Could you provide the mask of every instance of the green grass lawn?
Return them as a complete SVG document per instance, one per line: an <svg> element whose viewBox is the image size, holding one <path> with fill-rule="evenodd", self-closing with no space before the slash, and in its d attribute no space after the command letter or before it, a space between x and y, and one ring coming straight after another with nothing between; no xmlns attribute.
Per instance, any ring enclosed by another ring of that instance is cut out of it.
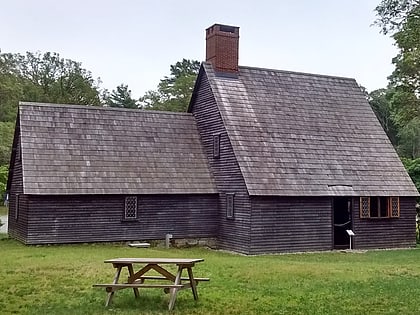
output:
<svg viewBox="0 0 420 315"><path fill-rule="evenodd" d="M7 215L8 211L6 207L4 206L0 206L0 215Z"/></svg>
<svg viewBox="0 0 420 315"><path fill-rule="evenodd" d="M420 314L418 299L420 292L420 250L371 251L362 253L328 252L324 253L254 256L250 257L196 248L167 250L159 248L142 249L110 244L92 244L49 246L25 246L15 241L3 238L0 242L0 314L167 314L168 295L157 289L143 289L139 299L135 299L132 290L123 290L116 293L111 306L104 309L105 290L91 287L93 283L107 283L111 281L114 273L112 266L103 263L104 259L119 257L175 257L204 258L206 262L197 264L194 270L196 276L210 277L211 281L202 283L198 286L199 300L195 303L189 290L179 292L173 314Z"/></svg>

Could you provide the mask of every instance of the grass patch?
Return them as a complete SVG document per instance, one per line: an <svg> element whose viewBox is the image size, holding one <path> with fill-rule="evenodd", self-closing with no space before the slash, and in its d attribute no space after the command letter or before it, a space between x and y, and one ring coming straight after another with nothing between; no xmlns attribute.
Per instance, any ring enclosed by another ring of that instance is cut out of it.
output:
<svg viewBox="0 0 420 315"><path fill-rule="evenodd" d="M189 290L179 292L173 314L418 314L419 308L416 299L420 294L420 250L372 251L364 253L350 253L334 252L309 254L253 256L249 257L195 248L189 249L142 249L110 244L91 244L52 246L25 246L13 240L5 238L0 240L1 257L0 262L0 314L168 314L167 308L168 296L156 289L142 290L140 299L135 299L131 290L117 291L110 308L104 309L105 290L90 287L95 283L103 283L112 281L114 270L110 265L101 262L105 259L119 257L181 257L204 258L206 262L197 264L194 270L196 276L210 277L211 281L202 283L198 287L200 299L195 303Z"/></svg>
<svg viewBox="0 0 420 315"><path fill-rule="evenodd" d="M4 206L0 206L0 215L6 215L8 214L8 210L7 207Z"/></svg>

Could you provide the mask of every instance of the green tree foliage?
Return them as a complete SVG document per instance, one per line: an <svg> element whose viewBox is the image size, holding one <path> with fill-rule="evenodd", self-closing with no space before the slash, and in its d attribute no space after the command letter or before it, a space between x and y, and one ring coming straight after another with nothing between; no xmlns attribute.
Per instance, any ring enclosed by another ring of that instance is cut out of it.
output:
<svg viewBox="0 0 420 315"><path fill-rule="evenodd" d="M386 34L400 31L401 29L405 27L408 19L415 16L419 17L419 13L418 9L420 5L420 0L382 0L375 10L376 10L378 18L374 24L378 25L383 33Z"/></svg>
<svg viewBox="0 0 420 315"><path fill-rule="evenodd" d="M0 55L6 68L7 73L15 77L23 91L20 100L24 101L51 102L67 104L100 105L99 90L100 79L94 80L90 72L82 68L80 63L67 59L61 58L58 53L52 53L48 52L43 54L27 52L26 55L6 53Z"/></svg>
<svg viewBox="0 0 420 315"><path fill-rule="evenodd" d="M170 66L170 77L165 76L160 82L156 90L146 92L144 96L140 98L141 107L147 109L171 111L186 111L188 107L194 85L200 66L200 62L192 60L184 59Z"/></svg>
<svg viewBox="0 0 420 315"><path fill-rule="evenodd" d="M393 113L389 99L390 91L387 89L380 89L372 91L368 95L368 100L371 106L383 128L387 134L390 140L394 146L397 146L397 135L398 131L393 119Z"/></svg>
<svg viewBox="0 0 420 315"><path fill-rule="evenodd" d="M395 66L395 69L389 78L389 86L384 98L379 98L383 103L385 110L380 111L385 115L390 117L397 131L397 145L398 151L407 170L416 185L417 189L420 189L420 0L382 0L376 8L378 18L375 22L381 29L382 33L391 35L395 42L399 50L398 54L392 61ZM371 107L381 107L375 104Z"/></svg>
<svg viewBox="0 0 420 315"><path fill-rule="evenodd" d="M0 122L0 165L8 165L9 163L12 145L15 124L12 122Z"/></svg>
<svg viewBox="0 0 420 315"><path fill-rule="evenodd" d="M8 53L0 53L0 166L2 170L7 167L9 162L13 136L14 126L19 101L26 101L58 103L93 105L101 105L99 87L100 81L93 78L90 72L82 68L80 63L67 59L63 59L56 53L52 53L48 52L43 54L27 52L25 55ZM5 187L7 175L0 177L0 188Z"/></svg>
<svg viewBox="0 0 420 315"><path fill-rule="evenodd" d="M8 173L8 165L3 165L1 166L0 167L0 201L3 201L4 193L5 195L7 181Z"/></svg>
<svg viewBox="0 0 420 315"><path fill-rule="evenodd" d="M380 4L376 7L378 18L375 22L381 29L384 34L390 34L394 39L399 51L398 55L392 60L396 68L390 77L389 107L392 112L392 119L398 131L398 147L400 155L414 159L420 157L420 145L419 141L420 129L420 21L420 0L382 0Z"/></svg>
<svg viewBox="0 0 420 315"><path fill-rule="evenodd" d="M110 95L106 97L106 102L110 107L127 108L135 109L139 108L139 106L136 100L131 97L131 90L129 90L127 85L122 84L118 86L117 86L116 90L113 90Z"/></svg>
<svg viewBox="0 0 420 315"><path fill-rule="evenodd" d="M410 176L414 182L418 190L420 191L420 158L414 159L412 159L402 158L402 161Z"/></svg>

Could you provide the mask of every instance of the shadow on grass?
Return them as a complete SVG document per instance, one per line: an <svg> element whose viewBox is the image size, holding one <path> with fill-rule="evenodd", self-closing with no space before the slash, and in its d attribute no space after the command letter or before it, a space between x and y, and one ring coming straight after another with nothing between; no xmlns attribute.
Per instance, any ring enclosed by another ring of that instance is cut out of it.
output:
<svg viewBox="0 0 420 315"><path fill-rule="evenodd" d="M87 295L82 299L75 299L69 298L65 300L51 302L39 305L34 305L20 314L43 314L66 315L86 315L109 314L125 314L123 315L139 314L202 314L197 308L197 304L189 292L182 292L178 293L177 301L174 310L170 313L168 309L169 295L164 293L159 290L143 290L140 294L140 298L135 298L132 290L125 290L116 292L109 307L105 307L106 291L93 289L93 293ZM70 303L75 300L84 302L77 304Z"/></svg>

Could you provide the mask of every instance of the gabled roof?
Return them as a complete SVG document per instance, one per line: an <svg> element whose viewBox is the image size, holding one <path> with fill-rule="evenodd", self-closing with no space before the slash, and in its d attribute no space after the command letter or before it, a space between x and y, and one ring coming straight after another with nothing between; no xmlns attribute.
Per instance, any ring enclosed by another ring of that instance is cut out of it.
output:
<svg viewBox="0 0 420 315"><path fill-rule="evenodd" d="M192 114L106 108L68 105L21 103L19 109L20 138L23 173L24 194L167 194L190 193L217 193L214 182L209 170L208 162L200 142L200 137Z"/></svg>
<svg viewBox="0 0 420 315"><path fill-rule="evenodd" d="M318 196L350 195L371 196L377 195L418 196L417 191L361 90L354 79L247 67L240 67L237 78L215 73L211 65L204 62L200 75L207 75L219 109L250 195L268 195L291 196L297 195Z"/></svg>

